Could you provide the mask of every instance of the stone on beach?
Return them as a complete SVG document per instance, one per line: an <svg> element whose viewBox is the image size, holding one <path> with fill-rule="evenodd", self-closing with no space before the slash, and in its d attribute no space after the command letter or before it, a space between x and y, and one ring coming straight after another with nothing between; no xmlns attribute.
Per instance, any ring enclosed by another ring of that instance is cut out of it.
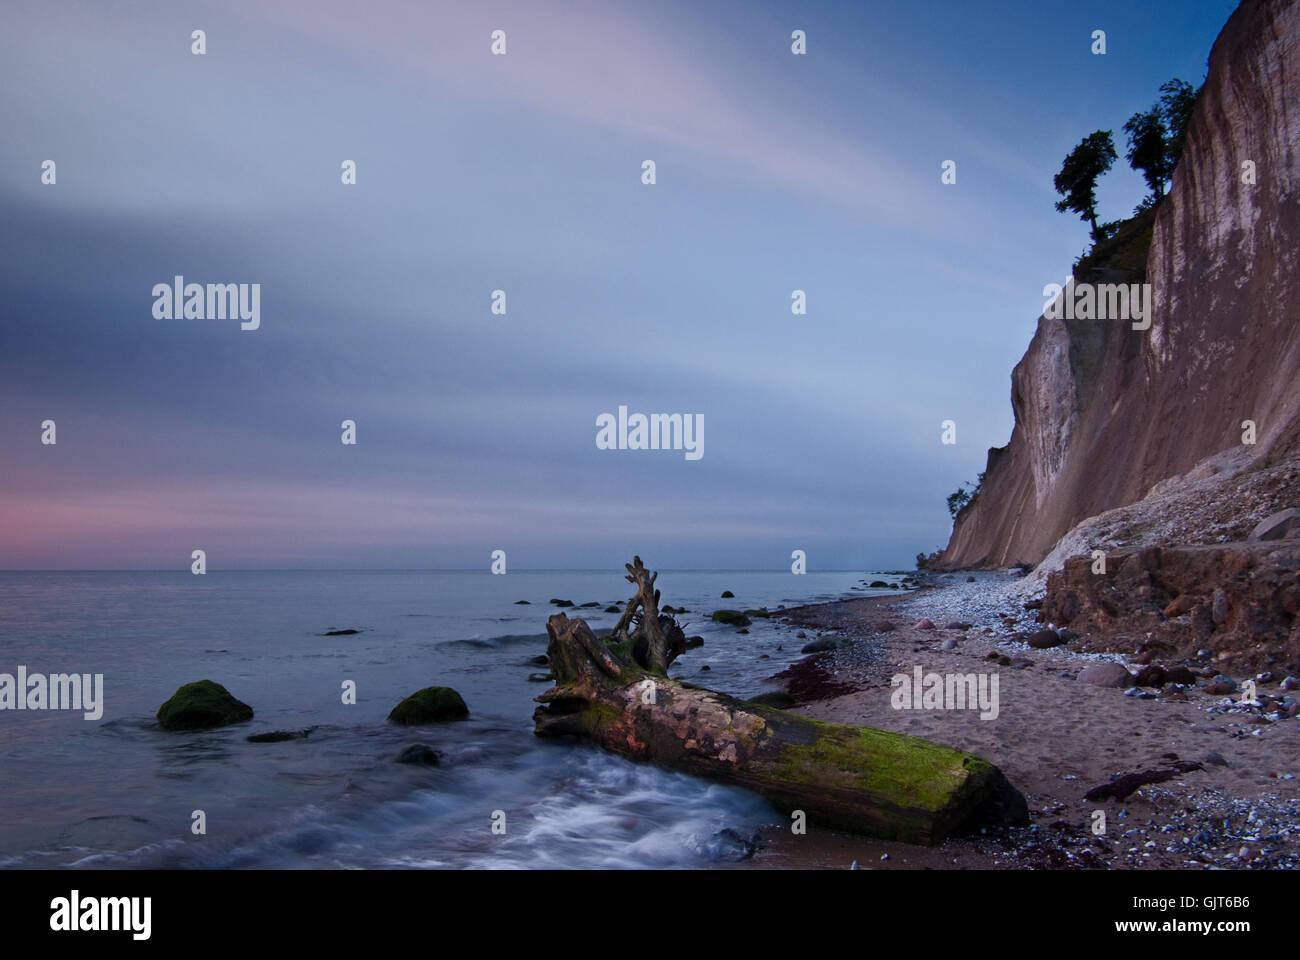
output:
<svg viewBox="0 0 1300 960"><path fill-rule="evenodd" d="M1031 647L1037 649L1046 649L1059 646L1065 642L1057 631L1050 629L1043 629L1036 632L1028 638L1027 644Z"/></svg>
<svg viewBox="0 0 1300 960"><path fill-rule="evenodd" d="M1132 686L1133 677L1127 668L1117 663L1109 662L1094 663L1086 668L1079 675L1080 681L1103 687L1122 688Z"/></svg>
<svg viewBox="0 0 1300 960"><path fill-rule="evenodd" d="M1300 537L1300 508L1290 508L1273 514L1259 523L1248 537L1249 541L1264 541Z"/></svg>
<svg viewBox="0 0 1300 960"><path fill-rule="evenodd" d="M928 618L924 618L914 625L914 629L919 630L932 630L936 628L934 622Z"/></svg>

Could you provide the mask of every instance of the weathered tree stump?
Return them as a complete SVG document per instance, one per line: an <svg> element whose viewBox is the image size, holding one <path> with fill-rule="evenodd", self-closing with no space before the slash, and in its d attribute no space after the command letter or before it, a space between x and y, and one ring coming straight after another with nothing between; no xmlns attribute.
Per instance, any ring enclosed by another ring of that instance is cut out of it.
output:
<svg viewBox="0 0 1300 960"><path fill-rule="evenodd" d="M608 644L595 636L584 621L559 613L548 618L548 658L557 685L536 698L535 734L548 737L575 736L622 755L747 788L786 812L803 809L811 827L827 827L920 844L936 844L952 833L985 825L1013 825L1027 822L1026 802L995 766L977 757L910 736L870 728L820 722L677 681L636 661L630 640L613 633ZM638 577L640 598L654 582Z"/></svg>

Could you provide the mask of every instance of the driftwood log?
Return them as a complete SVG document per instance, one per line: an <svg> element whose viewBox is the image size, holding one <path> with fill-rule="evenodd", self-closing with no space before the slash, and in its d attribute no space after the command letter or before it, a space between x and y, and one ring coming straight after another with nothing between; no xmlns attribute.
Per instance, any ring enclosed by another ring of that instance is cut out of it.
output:
<svg viewBox="0 0 1300 960"><path fill-rule="evenodd" d="M1026 802L994 765L977 757L915 737L870 728L820 722L677 681L648 665L656 657L654 636L647 639L648 656L636 657L636 634L628 634L629 613L614 634L600 640L583 620L557 613L548 619L548 659L557 684L536 699L535 734L546 737L575 736L625 756L750 789L784 812L804 810L809 828L834 828L912 843L935 844L952 834L987 825L1015 825L1027 822ZM638 584L638 597L657 600L651 576L636 573L639 557L628 578ZM646 611L658 625L657 604Z"/></svg>

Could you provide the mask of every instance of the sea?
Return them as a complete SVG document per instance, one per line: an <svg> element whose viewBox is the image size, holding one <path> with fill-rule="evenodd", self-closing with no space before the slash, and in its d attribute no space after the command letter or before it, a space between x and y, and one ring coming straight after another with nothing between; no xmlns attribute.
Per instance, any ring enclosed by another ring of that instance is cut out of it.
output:
<svg viewBox="0 0 1300 960"><path fill-rule="evenodd" d="M782 816L753 793L620 758L588 745L535 737L532 699L548 687L532 658L545 653L552 598L600 605L576 610L600 634L618 621L605 607L632 596L632 586L613 571L211 571L201 576L184 572L0 572L0 672L103 674L103 716L89 721L78 711L0 710L0 868L326 869L461 868L692 868L736 858L735 839L783 822ZM900 576L870 572L661 571L657 583L663 603L691 611L677 618L705 644L680 656L669 675L745 698L780 686L769 678L802 656L794 627L755 617L747 635L709 620L714 609L775 607L895 592L865 586L876 579L897 583ZM155 713L180 685L205 678L219 683L255 710L251 722L183 734L159 729ZM418 727L399 727L386 719L399 700L430 684L456 688L469 706L469 720ZM403 745L428 743L441 757L436 767L394 762ZM248 742L249 734L308 729L308 737L272 743ZM355 685L355 703L344 703L348 681Z"/></svg>

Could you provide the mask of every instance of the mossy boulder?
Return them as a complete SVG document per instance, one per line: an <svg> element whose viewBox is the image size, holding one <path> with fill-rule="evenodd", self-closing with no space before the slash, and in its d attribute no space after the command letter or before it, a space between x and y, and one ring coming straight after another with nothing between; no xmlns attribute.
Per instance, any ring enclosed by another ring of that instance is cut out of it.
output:
<svg viewBox="0 0 1300 960"><path fill-rule="evenodd" d="M686 649L693 649L701 647L704 645L704 637L696 636L686 638Z"/></svg>
<svg viewBox="0 0 1300 960"><path fill-rule="evenodd" d="M761 618L765 619L771 616L769 612L766 608L760 608L756 609L748 609L744 611L744 615L754 618Z"/></svg>
<svg viewBox="0 0 1300 960"><path fill-rule="evenodd" d="M209 680L203 680L181 686L157 711L157 719L162 729L172 731L209 729L249 721L254 715L252 708L234 697L221 685Z"/></svg>
<svg viewBox="0 0 1300 960"><path fill-rule="evenodd" d="M393 709L388 718L392 722L403 725L417 725L466 719L469 713L467 706L458 692L449 687L433 686L421 690L403 700Z"/></svg>
<svg viewBox="0 0 1300 960"><path fill-rule="evenodd" d="M751 624L750 619L740 611L727 609L715 610L711 616L712 621L735 626L745 627Z"/></svg>

